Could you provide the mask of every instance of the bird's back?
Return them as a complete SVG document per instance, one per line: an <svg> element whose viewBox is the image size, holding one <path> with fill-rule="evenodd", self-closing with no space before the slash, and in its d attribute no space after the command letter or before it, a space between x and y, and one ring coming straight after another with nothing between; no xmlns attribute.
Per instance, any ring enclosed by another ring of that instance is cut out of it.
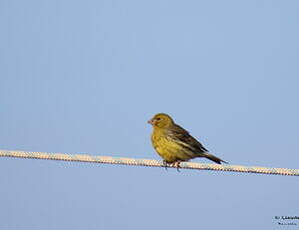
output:
<svg viewBox="0 0 299 230"><path fill-rule="evenodd" d="M195 152L199 153L208 152L208 150L198 141L192 136L191 136L187 130L176 124L168 130L169 136L175 141L182 144L184 146Z"/></svg>

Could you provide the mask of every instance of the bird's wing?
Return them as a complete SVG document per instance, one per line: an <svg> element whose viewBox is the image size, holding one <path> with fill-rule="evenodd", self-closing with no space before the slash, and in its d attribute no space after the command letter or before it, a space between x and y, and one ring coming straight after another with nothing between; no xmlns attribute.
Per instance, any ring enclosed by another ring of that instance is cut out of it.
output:
<svg viewBox="0 0 299 230"><path fill-rule="evenodd" d="M202 144L189 134L189 132L185 130L185 129L178 125L175 125L169 129L168 132L169 137L175 141L180 143L193 151L204 152L208 152L208 151Z"/></svg>

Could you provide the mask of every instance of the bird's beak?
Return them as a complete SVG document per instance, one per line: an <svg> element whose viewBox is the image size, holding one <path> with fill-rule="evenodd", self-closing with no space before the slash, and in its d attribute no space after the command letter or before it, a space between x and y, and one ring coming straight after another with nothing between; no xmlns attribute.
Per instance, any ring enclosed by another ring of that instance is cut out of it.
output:
<svg viewBox="0 0 299 230"><path fill-rule="evenodd" d="M153 120L152 119L147 122L148 123L152 125L153 125Z"/></svg>

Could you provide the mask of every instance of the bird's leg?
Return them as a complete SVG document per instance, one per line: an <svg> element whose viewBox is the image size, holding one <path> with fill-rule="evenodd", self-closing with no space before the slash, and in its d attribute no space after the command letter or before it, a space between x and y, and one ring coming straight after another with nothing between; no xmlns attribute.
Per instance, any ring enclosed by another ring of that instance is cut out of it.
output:
<svg viewBox="0 0 299 230"><path fill-rule="evenodd" d="M179 168L181 168L180 165L181 161L179 160L175 162L171 165L175 167L176 167L177 171L180 172Z"/></svg>
<svg viewBox="0 0 299 230"><path fill-rule="evenodd" d="M168 167L168 163L164 160L163 161L163 165L164 165L166 172L168 170L167 167Z"/></svg>

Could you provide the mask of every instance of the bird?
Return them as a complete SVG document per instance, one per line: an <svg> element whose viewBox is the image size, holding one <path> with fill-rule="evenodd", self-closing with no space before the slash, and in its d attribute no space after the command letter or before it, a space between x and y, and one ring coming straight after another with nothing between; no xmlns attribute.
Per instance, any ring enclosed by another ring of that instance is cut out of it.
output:
<svg viewBox="0 0 299 230"><path fill-rule="evenodd" d="M180 166L180 162L187 161L191 159L199 157L203 157L208 159L218 164L227 163L227 162L211 154L202 144L189 134L190 133L174 122L174 120L167 114L163 113L159 113L147 122L153 126L153 131L151 137L151 141L153 146L156 151L161 157L165 166L172 165L177 167L177 170Z"/></svg>

